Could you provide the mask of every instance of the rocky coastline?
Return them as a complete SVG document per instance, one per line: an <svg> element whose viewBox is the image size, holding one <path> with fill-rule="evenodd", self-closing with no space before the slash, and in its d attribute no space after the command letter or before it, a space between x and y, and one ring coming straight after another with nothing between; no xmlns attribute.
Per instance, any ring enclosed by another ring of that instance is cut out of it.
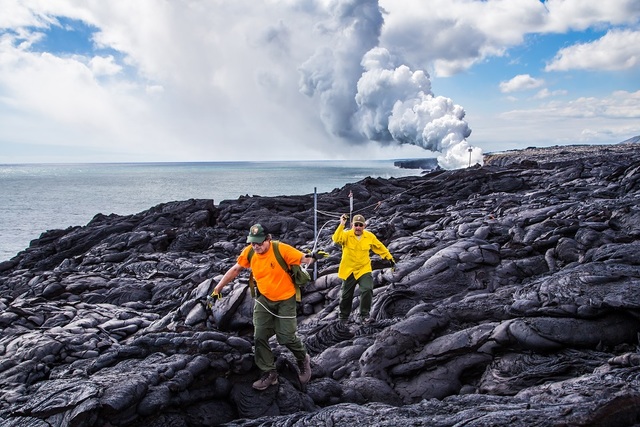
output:
<svg viewBox="0 0 640 427"><path fill-rule="evenodd" d="M0 263L0 427L35 426L356 426L632 426L640 423L640 206L640 153L637 144L537 148L486 155L484 165L454 171L434 170L419 176L389 179L366 179L317 196L318 236L314 234L314 196L244 197L215 204L213 200L172 201L129 216L97 214L87 225L47 231L11 260ZM252 300L245 275L226 288L223 298L208 311L204 300L243 247L249 225L260 221L279 239L308 251L316 245L330 254L315 270L316 279L304 290L299 309L299 332L312 357L313 379L301 387L289 353L273 343L281 382L261 393L250 388L258 373L253 363L251 322ZM398 262L394 271L374 256L374 322L364 325L337 322L339 248L330 241L339 213L349 212L349 192L354 196L354 213L361 213Z"/></svg>
<svg viewBox="0 0 640 427"><path fill-rule="evenodd" d="M438 163L436 158L426 158L422 159L408 159L398 160L394 162L394 166L402 168L411 169L421 169L427 171L431 171L435 170L439 168Z"/></svg>

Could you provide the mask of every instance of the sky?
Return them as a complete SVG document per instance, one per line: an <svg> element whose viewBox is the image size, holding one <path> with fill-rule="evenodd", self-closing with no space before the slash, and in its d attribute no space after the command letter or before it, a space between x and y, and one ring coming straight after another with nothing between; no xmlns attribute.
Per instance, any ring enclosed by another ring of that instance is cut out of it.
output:
<svg viewBox="0 0 640 427"><path fill-rule="evenodd" d="M482 162L482 154L538 146L617 143L640 134L640 0L155 0L0 0L0 164L35 163L394 159L436 156L442 168L451 169Z"/></svg>

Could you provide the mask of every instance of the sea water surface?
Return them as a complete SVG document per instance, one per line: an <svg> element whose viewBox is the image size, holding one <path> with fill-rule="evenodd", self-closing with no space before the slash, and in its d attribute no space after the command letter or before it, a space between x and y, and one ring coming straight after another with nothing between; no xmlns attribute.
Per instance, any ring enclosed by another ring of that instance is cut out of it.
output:
<svg viewBox="0 0 640 427"><path fill-rule="evenodd" d="M213 199L216 205L223 200L234 200L243 195L275 196L280 195L296 195L327 192L370 176L386 178L421 174L420 170L395 168L393 160L379 161L332 161L156 163L78 164L32 164L0 165L0 261L8 260L29 246L29 242L48 230L86 225L97 213L127 215L143 211L161 203L194 198Z"/></svg>

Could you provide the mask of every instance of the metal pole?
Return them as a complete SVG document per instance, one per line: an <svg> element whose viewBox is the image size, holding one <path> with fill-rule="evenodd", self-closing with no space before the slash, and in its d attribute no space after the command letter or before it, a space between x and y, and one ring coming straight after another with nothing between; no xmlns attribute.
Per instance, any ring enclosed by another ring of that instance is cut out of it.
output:
<svg viewBox="0 0 640 427"><path fill-rule="evenodd" d="M318 238L317 233L318 233L317 226L318 228L317 213L317 187L314 187L314 235L316 239ZM315 262L313 264L314 268L313 273L313 280L315 281L317 278L317 266Z"/></svg>
<svg viewBox="0 0 640 427"><path fill-rule="evenodd" d="M471 165L471 154L473 150L473 148L468 148L469 156L469 168Z"/></svg>

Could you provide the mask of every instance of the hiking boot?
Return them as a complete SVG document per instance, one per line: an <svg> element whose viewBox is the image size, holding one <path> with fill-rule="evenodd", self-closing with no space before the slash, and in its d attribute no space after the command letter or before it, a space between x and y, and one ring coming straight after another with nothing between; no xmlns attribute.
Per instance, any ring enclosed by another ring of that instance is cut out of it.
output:
<svg viewBox="0 0 640 427"><path fill-rule="evenodd" d="M252 385L254 389L259 390L266 390L269 386L273 385L278 384L278 376L276 370L271 370L273 371L268 371L263 373L260 379L256 381Z"/></svg>
<svg viewBox="0 0 640 427"><path fill-rule="evenodd" d="M301 384L306 384L310 380L311 374L310 357L307 353L303 361L298 361L299 375L299 379Z"/></svg>

